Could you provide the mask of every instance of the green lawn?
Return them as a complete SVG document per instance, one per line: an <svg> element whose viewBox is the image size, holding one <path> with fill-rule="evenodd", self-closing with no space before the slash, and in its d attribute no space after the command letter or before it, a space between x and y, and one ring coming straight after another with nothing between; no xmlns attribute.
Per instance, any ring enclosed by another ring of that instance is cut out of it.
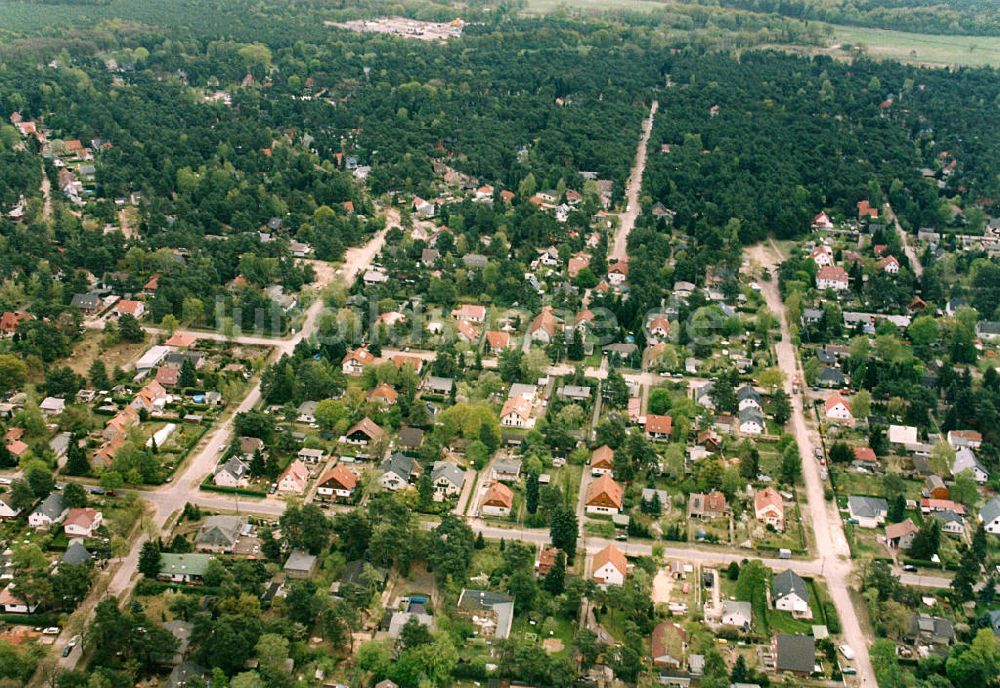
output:
<svg viewBox="0 0 1000 688"><path fill-rule="evenodd" d="M981 66L1000 66L1000 38L996 37L931 35L843 26L834 26L834 45L862 45L870 57L937 66L958 65Z"/></svg>

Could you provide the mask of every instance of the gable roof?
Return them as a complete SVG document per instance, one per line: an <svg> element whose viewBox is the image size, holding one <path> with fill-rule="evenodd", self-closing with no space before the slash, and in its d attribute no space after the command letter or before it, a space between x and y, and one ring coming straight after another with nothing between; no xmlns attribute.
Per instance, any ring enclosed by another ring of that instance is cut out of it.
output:
<svg viewBox="0 0 1000 688"><path fill-rule="evenodd" d="M443 478L456 487L460 487L464 484L465 476L465 472L457 465L449 461L437 461L433 463L431 475L432 482L436 482L440 479Z"/></svg>
<svg viewBox="0 0 1000 688"><path fill-rule="evenodd" d="M361 432L367 436L372 441L376 441L385 435L385 431L373 421L369 418L365 417L350 428L346 433L347 437L357 432Z"/></svg>
<svg viewBox="0 0 1000 688"><path fill-rule="evenodd" d="M591 456L591 467L603 468L606 467L613 467L614 451L606 444L594 450Z"/></svg>
<svg viewBox="0 0 1000 688"><path fill-rule="evenodd" d="M779 493L772 487L768 486L761 490L758 490L754 496L755 511L759 512L767 508L772 506L776 507L779 512L783 513L783 500Z"/></svg>
<svg viewBox="0 0 1000 688"><path fill-rule="evenodd" d="M907 519L899 523L888 524L885 528L885 534L887 539L890 540L901 538L908 534L917 532L918 529L910 518Z"/></svg>
<svg viewBox="0 0 1000 688"><path fill-rule="evenodd" d="M815 662L815 639L811 636L783 634L777 634L777 652L776 667L778 671L791 671L806 674L812 673Z"/></svg>
<svg viewBox="0 0 1000 688"><path fill-rule="evenodd" d="M984 523L990 523L999 518L1000 518L1000 495L996 495L980 509L980 517Z"/></svg>
<svg viewBox="0 0 1000 688"><path fill-rule="evenodd" d="M609 563L625 576L628 570L627 559L624 553L619 550L614 544L610 543L594 555L592 566L592 570L596 571L605 565Z"/></svg>
<svg viewBox="0 0 1000 688"><path fill-rule="evenodd" d="M775 601L782 599L792 594L796 595L804 601L808 603L809 599L809 591L805 581L794 571L789 569L773 577L772 583L772 596Z"/></svg>
<svg viewBox="0 0 1000 688"><path fill-rule="evenodd" d="M590 483L587 490L586 499L586 503L590 504L603 494L619 509L622 507L623 499L623 490L621 486L615 482L609 474L604 474Z"/></svg>
<svg viewBox="0 0 1000 688"><path fill-rule="evenodd" d="M646 422L645 429L647 433L651 433L669 435L672 430L672 417L668 415L659 415L651 414L646 416Z"/></svg>
<svg viewBox="0 0 1000 688"><path fill-rule="evenodd" d="M855 516L859 516L867 518L875 518L888 511L888 504L885 499L865 496L859 496L853 495L848 497L848 504L850 513Z"/></svg>
<svg viewBox="0 0 1000 688"><path fill-rule="evenodd" d="M318 485L324 487L330 487L331 485L336 485L345 490L353 490L357 483L357 476L343 464L337 463L326 471L321 478Z"/></svg>

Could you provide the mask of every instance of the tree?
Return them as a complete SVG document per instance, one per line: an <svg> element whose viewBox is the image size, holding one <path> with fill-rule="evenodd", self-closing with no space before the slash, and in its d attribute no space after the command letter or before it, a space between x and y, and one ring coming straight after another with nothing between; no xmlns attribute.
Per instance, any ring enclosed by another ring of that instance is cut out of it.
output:
<svg viewBox="0 0 1000 688"><path fill-rule="evenodd" d="M120 473L114 470L105 470L101 473L99 482L101 487L109 493L113 493L124 485L124 481Z"/></svg>
<svg viewBox="0 0 1000 688"><path fill-rule="evenodd" d="M887 519L893 523L898 523L903 521L905 517L906 505L906 499L904 494L898 494L890 501L887 515Z"/></svg>
<svg viewBox="0 0 1000 688"><path fill-rule="evenodd" d="M997 677L1000 673L1000 643L990 628L980 628L970 646L956 645L946 661L946 673L954 686L982 686L995 685Z"/></svg>
<svg viewBox="0 0 1000 688"><path fill-rule="evenodd" d="M267 686L275 686L290 685L292 680L286 669L286 663L289 657L289 643L287 639L275 633L267 633L260 636L255 648L258 658L258 669Z"/></svg>
<svg viewBox="0 0 1000 688"><path fill-rule="evenodd" d="M420 477L417 484L418 500L421 508L427 509L433 502L434 494L434 486L431 477L430 472L426 471Z"/></svg>
<svg viewBox="0 0 1000 688"><path fill-rule="evenodd" d="M147 540L141 547L138 567L140 572L147 578L151 579L156 579L161 569L162 556L159 543L153 540Z"/></svg>
<svg viewBox="0 0 1000 688"><path fill-rule="evenodd" d="M10 486L11 502L11 506L17 510L24 511L30 509L36 501L36 497L30 485L24 480L13 480Z"/></svg>
<svg viewBox="0 0 1000 688"><path fill-rule="evenodd" d="M552 566L549 570L544 579L542 586L546 591L553 595L558 595L562 594L565 588L566 558L564 553L561 551L556 554L556 559Z"/></svg>
<svg viewBox="0 0 1000 688"><path fill-rule="evenodd" d="M975 552L969 547L965 547L962 552L959 568L951 582L952 596L958 602L963 603L973 599L973 587L978 580L981 569Z"/></svg>
<svg viewBox="0 0 1000 688"><path fill-rule="evenodd" d="M30 487L35 496L39 498L43 498L53 491L55 485L52 473L47 467L39 463L34 463L25 470L25 476Z"/></svg>
<svg viewBox="0 0 1000 688"><path fill-rule="evenodd" d="M840 464L851 463L854 459L854 453L850 446L842 440L837 440L830 447L828 456L831 463Z"/></svg>
<svg viewBox="0 0 1000 688"><path fill-rule="evenodd" d="M979 500L979 496L978 487L973 476L971 469L965 469L957 474L953 479L953 483L949 491L951 499L964 505L973 511Z"/></svg>
<svg viewBox="0 0 1000 688"><path fill-rule="evenodd" d="M65 471L68 475L79 476L83 476L90 473L90 466L84 450L75 438L72 437L67 448Z"/></svg>
<svg viewBox="0 0 1000 688"><path fill-rule="evenodd" d="M87 506L87 495L86 491L80 484L73 482L68 482L63 489L63 501L65 506L69 508L81 508Z"/></svg>
<svg viewBox="0 0 1000 688"><path fill-rule="evenodd" d="M781 474L781 478L783 482L789 485L794 485L799 479L801 472L801 459L797 444L793 442L786 447L782 453Z"/></svg>
<svg viewBox="0 0 1000 688"><path fill-rule="evenodd" d="M136 318L130 314L123 314L118 319L118 330L122 341L134 343L142 342L145 337L145 333Z"/></svg>
<svg viewBox="0 0 1000 688"><path fill-rule="evenodd" d="M940 546L940 540L941 536L940 527L940 521L933 518L927 518L923 522L918 532L914 534L913 540L910 549L910 556L915 559L927 561L931 560L933 556L937 554Z"/></svg>
<svg viewBox="0 0 1000 688"><path fill-rule="evenodd" d="M333 526L320 508L313 504L289 506L281 516L279 521L284 538L291 547L305 550L314 555L319 554L327 544Z"/></svg>
<svg viewBox="0 0 1000 688"><path fill-rule="evenodd" d="M581 332L578 328L574 328L572 338L567 348L567 359L574 361L582 361L585 355L583 339Z"/></svg>
<svg viewBox="0 0 1000 688"><path fill-rule="evenodd" d="M525 503L526 509L529 514L534 514L537 512L539 499L539 482L537 473L532 472L527 475L525 494Z"/></svg>
<svg viewBox="0 0 1000 688"><path fill-rule="evenodd" d="M629 395L627 383L622 375L615 369L611 369L601 388L603 400L610 406L614 408L624 408L628 401Z"/></svg>
<svg viewBox="0 0 1000 688"><path fill-rule="evenodd" d="M106 390L110 388L111 384L109 379L104 361L100 358L95 358L88 371L88 376L92 386L98 390Z"/></svg>
<svg viewBox="0 0 1000 688"><path fill-rule="evenodd" d="M324 608L324 599L318 596L316 584L310 580L300 580L293 583L288 590L285 602L288 616L291 620L310 628L315 624L317 618Z"/></svg>
<svg viewBox="0 0 1000 688"><path fill-rule="evenodd" d="M851 401L851 411L855 418L860 419L865 419L870 415L871 409L871 395L866 389L860 389Z"/></svg>
<svg viewBox="0 0 1000 688"><path fill-rule="evenodd" d="M557 507L553 513L550 529L550 535L553 546L565 552L568 561L571 565L575 557L578 533L577 517L572 509L561 507Z"/></svg>
<svg viewBox="0 0 1000 688"><path fill-rule="evenodd" d="M178 380L178 383L181 388L191 388L197 386L197 372L193 362L188 358L186 356L182 363Z"/></svg>
<svg viewBox="0 0 1000 688"><path fill-rule="evenodd" d="M28 372L27 364L20 358L12 354L0 354L0 394L4 394L21 388L27 378Z"/></svg>
<svg viewBox="0 0 1000 688"><path fill-rule="evenodd" d="M773 416L775 421L779 426L783 426L787 423L791 416L791 406L789 398L787 394L783 389L779 389L773 394L772 399Z"/></svg>

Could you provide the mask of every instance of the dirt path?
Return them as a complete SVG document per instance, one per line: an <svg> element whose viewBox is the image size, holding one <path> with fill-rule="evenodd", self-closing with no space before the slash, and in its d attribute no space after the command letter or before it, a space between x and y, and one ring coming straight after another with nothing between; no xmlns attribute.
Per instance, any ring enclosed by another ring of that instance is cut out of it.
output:
<svg viewBox="0 0 1000 688"><path fill-rule="evenodd" d="M923 268L915 249L910 242L910 238L908 234L899 222L898 218L890 205L886 204L886 211L888 216L891 220L900 239L905 253L910 263L910 268L918 279L922 277Z"/></svg>
<svg viewBox="0 0 1000 688"><path fill-rule="evenodd" d="M644 122L633 168L626 185L626 208L621 217L621 221L608 256L609 260L619 261L627 258L627 239L641 210L639 202L644 172L647 160L647 149L652 130L655 115L659 106L658 101L654 100L651 106L649 116Z"/></svg>
<svg viewBox="0 0 1000 688"><path fill-rule="evenodd" d="M46 173L43 164L42 169L42 181L40 187L44 199L43 210L43 219L47 221L51 218L52 214L51 189L51 183Z"/></svg>

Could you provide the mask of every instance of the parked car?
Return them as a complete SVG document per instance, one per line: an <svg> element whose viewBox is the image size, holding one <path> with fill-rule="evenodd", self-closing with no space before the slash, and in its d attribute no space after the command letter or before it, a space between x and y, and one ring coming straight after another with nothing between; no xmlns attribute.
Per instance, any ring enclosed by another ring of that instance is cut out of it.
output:
<svg viewBox="0 0 1000 688"><path fill-rule="evenodd" d="M906 572L915 572L918 570L916 566L912 564L906 564L901 568Z"/></svg>

